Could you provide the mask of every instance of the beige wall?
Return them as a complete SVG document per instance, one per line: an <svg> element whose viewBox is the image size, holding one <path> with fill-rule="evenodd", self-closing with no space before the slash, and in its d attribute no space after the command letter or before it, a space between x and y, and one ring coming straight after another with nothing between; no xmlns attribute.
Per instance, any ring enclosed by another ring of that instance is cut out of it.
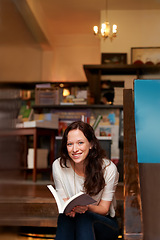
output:
<svg viewBox="0 0 160 240"><path fill-rule="evenodd" d="M37 81L41 79L42 54L43 53L39 46L36 42L33 37L22 18L16 8L12 1L8 0L0 0L0 27L1 31L0 44L0 81Z"/></svg>
<svg viewBox="0 0 160 240"><path fill-rule="evenodd" d="M106 53L104 52L117 53L127 53L128 58L127 63L130 64L131 62L131 47L156 47L160 46L160 29L159 25L160 19L160 10L135 10L131 11L109 11L108 15L108 19L111 24L118 24L118 30L117 37L112 42L108 39L104 41L101 41L101 52ZM125 88L133 88L134 84L134 80L138 77L135 75L131 75L127 76L120 75L122 76L108 76L112 80L125 80ZM145 80L145 78L160 78L160 76L154 75L147 76L143 76ZM101 21L103 22L105 19L105 11L101 11ZM123 101L122 97L123 93L120 88L121 96L121 102Z"/></svg>
<svg viewBox="0 0 160 240"><path fill-rule="evenodd" d="M116 24L118 25L118 29L117 38L115 39L111 42L111 41L107 39L106 41L101 41L101 52L126 52L128 55L128 64L130 64L130 59L131 47L149 47L160 46L160 29L159 25L160 19L160 10L140 10L136 11L132 10L134 11L110 11L108 15L109 22L112 24ZM101 17L102 21L104 21L105 12L103 11L102 10Z"/></svg>
<svg viewBox="0 0 160 240"><path fill-rule="evenodd" d="M49 41L50 45L48 48L42 44L38 42L36 34L31 34L38 29L31 28L25 21L17 9L15 4L10 0L0 0L0 8L4 15L0 17L0 21L3 22L3 39L0 40L0 68L1 72L0 77L0 81L87 81L83 69L83 64L89 64L100 63L100 41L89 35L52 35L48 29L48 19L45 19L46 15L41 8L38 8L34 1L27 1L32 12L28 14L33 14L41 30Z"/></svg>
<svg viewBox="0 0 160 240"><path fill-rule="evenodd" d="M84 72L83 68L83 64L99 64L100 62L100 43L96 38L96 40L91 37L93 36L87 35L75 35L77 36L70 35L60 36L62 35L58 35L54 37L54 41L53 52L54 52L53 59L53 65L52 74L53 80L62 81L86 81L85 73Z"/></svg>
<svg viewBox="0 0 160 240"><path fill-rule="evenodd" d="M0 48L0 81L4 82L9 81L9 82L20 81L20 82L25 81L37 81L42 78L41 77L41 65L42 51L29 45L28 46L14 45L9 45L5 44L7 45L1 45Z"/></svg>

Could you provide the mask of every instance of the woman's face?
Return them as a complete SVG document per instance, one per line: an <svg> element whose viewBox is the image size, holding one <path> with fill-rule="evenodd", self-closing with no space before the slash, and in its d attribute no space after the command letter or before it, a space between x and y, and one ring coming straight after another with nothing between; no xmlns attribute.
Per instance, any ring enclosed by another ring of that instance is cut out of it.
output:
<svg viewBox="0 0 160 240"><path fill-rule="evenodd" d="M76 130L71 130L68 134L67 143L67 147L68 153L71 159L76 163L83 163L87 156L88 156L89 150L90 148L91 150L91 145L88 140L84 135L82 131L78 129L74 129Z"/></svg>

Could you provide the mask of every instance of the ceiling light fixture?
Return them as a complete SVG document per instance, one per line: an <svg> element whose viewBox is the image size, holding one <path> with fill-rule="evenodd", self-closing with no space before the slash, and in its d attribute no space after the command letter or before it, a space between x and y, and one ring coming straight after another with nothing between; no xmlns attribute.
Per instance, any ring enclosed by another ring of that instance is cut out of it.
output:
<svg viewBox="0 0 160 240"><path fill-rule="evenodd" d="M115 24L113 24L112 28L107 20L106 22L105 22L101 24L101 28L99 30L98 26L94 26L93 28L94 34L95 35L99 37L104 39L104 41L107 37L108 38L112 41L114 37L115 38L117 35L117 25ZM106 8L106 20L107 18L107 7ZM107 1L106 0L106 4L107 6Z"/></svg>

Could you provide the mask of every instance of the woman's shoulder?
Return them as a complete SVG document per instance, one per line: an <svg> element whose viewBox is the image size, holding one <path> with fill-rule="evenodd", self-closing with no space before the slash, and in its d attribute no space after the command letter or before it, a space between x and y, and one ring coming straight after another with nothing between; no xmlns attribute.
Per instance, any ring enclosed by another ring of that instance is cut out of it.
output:
<svg viewBox="0 0 160 240"><path fill-rule="evenodd" d="M107 182L109 179L115 179L116 182L118 182L119 177L119 173L116 165L110 160L105 160L104 163L105 161L104 166L104 175Z"/></svg>
<svg viewBox="0 0 160 240"><path fill-rule="evenodd" d="M55 159L52 165L52 167L57 169L58 168L63 169L61 168L65 169L66 167L62 167L60 161L61 158L60 157L56 159ZM67 161L67 168L68 168L72 165L70 165L70 161Z"/></svg>
<svg viewBox="0 0 160 240"><path fill-rule="evenodd" d="M53 167L53 168L61 166L60 165L60 157L56 159L55 159L52 165Z"/></svg>
<svg viewBox="0 0 160 240"><path fill-rule="evenodd" d="M113 171L117 171L117 166L110 160L105 158L104 160L103 158L103 163L104 167L106 170L109 169Z"/></svg>

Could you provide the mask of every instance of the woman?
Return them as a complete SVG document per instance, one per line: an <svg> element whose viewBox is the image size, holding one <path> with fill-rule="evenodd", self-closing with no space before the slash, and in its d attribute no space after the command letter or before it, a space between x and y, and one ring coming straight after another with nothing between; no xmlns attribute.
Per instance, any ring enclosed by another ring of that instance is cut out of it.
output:
<svg viewBox="0 0 160 240"><path fill-rule="evenodd" d="M95 199L97 203L96 205L80 206L75 207L69 214L59 214L57 227L56 240L113 240L117 239L118 233L118 226L115 215L115 198L114 196L119 176L116 166L111 161L106 159L105 153L100 146L93 129L89 124L79 121L70 124L65 131L62 141L61 150L61 157L55 160L53 164L53 177L56 189L63 199L65 201L78 192L83 191Z"/></svg>

